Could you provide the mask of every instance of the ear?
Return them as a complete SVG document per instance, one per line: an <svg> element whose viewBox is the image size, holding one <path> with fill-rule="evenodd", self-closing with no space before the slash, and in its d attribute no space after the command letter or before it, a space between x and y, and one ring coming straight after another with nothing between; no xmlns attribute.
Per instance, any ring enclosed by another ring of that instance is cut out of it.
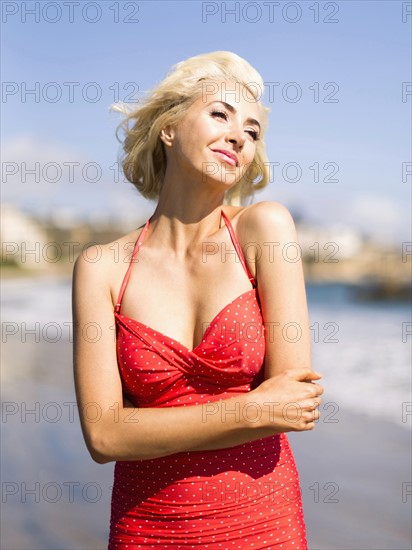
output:
<svg viewBox="0 0 412 550"><path fill-rule="evenodd" d="M169 125L161 129L159 137L161 137L160 138L166 146L170 147L173 145L174 135L175 137L175 132L172 126Z"/></svg>

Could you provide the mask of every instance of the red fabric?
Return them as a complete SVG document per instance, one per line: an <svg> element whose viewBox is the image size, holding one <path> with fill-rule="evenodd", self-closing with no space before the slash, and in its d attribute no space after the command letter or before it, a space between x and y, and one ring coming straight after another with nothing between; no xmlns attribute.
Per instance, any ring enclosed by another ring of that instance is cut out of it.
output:
<svg viewBox="0 0 412 550"><path fill-rule="evenodd" d="M293 455L286 434L280 434L228 448L208 451L188 451L150 460L118 461L115 465L108 550L204 548L216 550L239 549L307 549L305 528L298 475ZM204 415L215 413L213 403L250 391L263 381L263 364L265 349L265 332L255 281L248 268L230 221L222 210L222 214L239 257L253 287L232 301L217 314L209 325L200 344L192 351L170 337L120 313L121 300L129 278L131 267L149 226L149 218L138 240L116 304L115 315L117 330L117 356L124 392L136 407L157 407L186 406L209 403ZM224 410L226 415L245 414L251 422L260 413L253 405L245 412L228 407Z"/></svg>

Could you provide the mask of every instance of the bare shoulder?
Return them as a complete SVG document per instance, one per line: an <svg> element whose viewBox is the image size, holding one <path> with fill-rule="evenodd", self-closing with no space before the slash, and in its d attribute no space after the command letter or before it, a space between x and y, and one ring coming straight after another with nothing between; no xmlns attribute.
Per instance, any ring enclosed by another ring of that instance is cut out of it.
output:
<svg viewBox="0 0 412 550"><path fill-rule="evenodd" d="M276 201L263 201L241 208L236 215L236 223L238 235L240 240L243 244L252 240L256 242L261 243L269 239L275 239L288 241L292 239L296 240L296 230L293 218L287 207Z"/></svg>
<svg viewBox="0 0 412 550"><path fill-rule="evenodd" d="M99 277L104 277L113 266L131 256L134 246L142 228L141 227L108 243L102 244L93 244L83 250L76 260L74 266L74 273L86 272L92 276Z"/></svg>
<svg viewBox="0 0 412 550"><path fill-rule="evenodd" d="M108 297L113 296L113 290L118 284L119 277L123 275L126 270L132 254L134 247L143 226L142 226L106 244L93 244L83 250L74 263L72 280L73 292L76 294L90 293L102 296L102 292Z"/></svg>

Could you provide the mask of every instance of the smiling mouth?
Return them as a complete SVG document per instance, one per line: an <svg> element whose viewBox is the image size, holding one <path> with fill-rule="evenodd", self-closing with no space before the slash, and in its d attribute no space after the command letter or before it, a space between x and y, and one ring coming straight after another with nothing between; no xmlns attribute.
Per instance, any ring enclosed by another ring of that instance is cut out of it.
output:
<svg viewBox="0 0 412 550"><path fill-rule="evenodd" d="M220 158L224 160L224 161L232 166L238 166L238 162L233 158L227 154L219 150L216 150L212 152L214 152L220 156Z"/></svg>

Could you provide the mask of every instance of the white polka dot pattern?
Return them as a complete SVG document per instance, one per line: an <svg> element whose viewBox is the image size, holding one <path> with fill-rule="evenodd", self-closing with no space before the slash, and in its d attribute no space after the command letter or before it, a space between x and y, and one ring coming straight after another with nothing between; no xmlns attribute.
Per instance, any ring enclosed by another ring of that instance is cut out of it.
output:
<svg viewBox="0 0 412 550"><path fill-rule="evenodd" d="M149 460L118 461L115 465L108 550L173 549L203 548L213 550L307 549L306 536L298 474L286 434L280 434L225 449L184 452ZM115 311L117 331L117 356L124 392L136 407L156 407L185 406L220 401L251 390L264 380L263 366L265 351L265 331L255 284L254 288L237 297L218 313L209 325L200 344L191 350L173 339L143 324L120 313L121 298L128 279L127 273ZM248 271L238 242L236 248L246 272ZM228 219L224 217L235 245L236 237ZM142 241L141 236L136 251Z"/></svg>
<svg viewBox="0 0 412 550"><path fill-rule="evenodd" d="M116 314L118 331L117 336L117 354L124 392L136 406L145 407L177 406L187 404L198 404L218 400L249 391L263 380L263 364L265 349L265 333L261 313L254 288L235 299L218 314L209 325L200 344L193 350L189 350L182 344L124 315Z"/></svg>
<svg viewBox="0 0 412 550"><path fill-rule="evenodd" d="M112 508L109 550L142 549L182 549L202 547L215 550L237 549L292 549L307 550L306 537L298 476L293 455L285 433L231 448L211 451L193 451L150 460L117 462L115 468L115 480L112 498Z"/></svg>

